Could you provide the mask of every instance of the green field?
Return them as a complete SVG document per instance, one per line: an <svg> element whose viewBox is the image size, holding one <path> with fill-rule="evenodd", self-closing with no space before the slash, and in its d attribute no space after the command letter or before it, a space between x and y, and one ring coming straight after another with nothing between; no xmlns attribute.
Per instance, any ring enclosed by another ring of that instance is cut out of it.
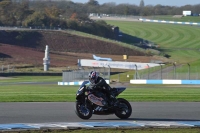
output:
<svg viewBox="0 0 200 133"><path fill-rule="evenodd" d="M105 21L109 24L113 25L118 26L123 33L127 34L132 37L135 38L137 37L136 42L131 42L134 43L132 44L137 43L138 39L142 40L143 39L153 42L158 45L159 45L159 50L165 53L167 53L172 57L169 57L178 63L186 63L195 62L200 60L200 39L199 35L200 31L200 27L196 26L181 25L173 24L162 24L158 23L140 22L136 22L116 21ZM122 37L122 41L127 41L127 39L125 36L124 40Z"/></svg>
<svg viewBox="0 0 200 133"><path fill-rule="evenodd" d="M0 79L0 84L2 83L6 84L4 83L9 83L7 84L12 83L27 82L55 82L62 81L62 76L11 76L13 77L9 77L6 79Z"/></svg>
<svg viewBox="0 0 200 133"><path fill-rule="evenodd" d="M169 60L172 63L176 62L176 66L181 66L181 70L177 67L177 72L187 73L188 71L188 62L190 65L190 72L193 73L198 73L200 69L199 70L200 62L200 36L199 38L200 31L200 27L198 26L183 25L173 24L164 24L158 23L144 22L140 22L118 21L105 21L109 24L114 25L119 27L120 31L121 31L125 34L124 37L122 37L121 41L130 44L136 44L144 40L142 39L152 42L158 46L159 46L158 50L161 51L161 56L166 54L170 55ZM196 22L200 22L200 17L185 17L184 20L189 19ZM165 20L170 20L170 16L159 16L155 19L160 19L165 18Z"/></svg>
<svg viewBox="0 0 200 133"><path fill-rule="evenodd" d="M44 85L40 84L25 84L21 85L11 84L1 84L0 87L0 102L74 102L75 100L75 95L77 90L79 86L59 86L55 84ZM129 87L122 93L121 93L119 97L125 98L129 101L142 101L140 102L149 101L160 101L167 102L165 101L176 102L178 101L183 102L199 102L200 100L200 96L199 98L200 91L199 87L195 87L175 86L172 87L164 85L133 85Z"/></svg>

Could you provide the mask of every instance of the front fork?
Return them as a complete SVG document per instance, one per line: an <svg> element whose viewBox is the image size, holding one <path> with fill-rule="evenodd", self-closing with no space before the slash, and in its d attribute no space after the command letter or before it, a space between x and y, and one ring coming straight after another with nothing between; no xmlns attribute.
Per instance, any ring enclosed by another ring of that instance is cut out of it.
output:
<svg viewBox="0 0 200 133"><path fill-rule="evenodd" d="M85 106L86 107L90 106L87 104L89 104L88 100L87 95L84 95L83 99L82 97L81 99L80 103L81 101Z"/></svg>

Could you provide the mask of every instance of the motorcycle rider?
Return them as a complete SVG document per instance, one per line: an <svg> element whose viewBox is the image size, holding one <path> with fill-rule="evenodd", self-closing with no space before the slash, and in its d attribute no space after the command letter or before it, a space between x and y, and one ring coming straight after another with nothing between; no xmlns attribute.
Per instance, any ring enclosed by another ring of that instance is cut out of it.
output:
<svg viewBox="0 0 200 133"><path fill-rule="evenodd" d="M103 88L107 94L107 95L109 99L109 104L114 104L112 103L116 101L116 100L115 96L111 93L111 89L112 89L106 82L102 77L98 76L97 72L95 71L91 71L88 76L89 76L90 85L88 87L93 89L94 90L102 90L98 88Z"/></svg>

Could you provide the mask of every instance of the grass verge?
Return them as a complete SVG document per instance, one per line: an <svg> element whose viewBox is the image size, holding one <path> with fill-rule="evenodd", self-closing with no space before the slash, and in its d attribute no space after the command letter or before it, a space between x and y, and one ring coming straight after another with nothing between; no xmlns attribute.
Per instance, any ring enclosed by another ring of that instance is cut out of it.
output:
<svg viewBox="0 0 200 133"><path fill-rule="evenodd" d="M71 102L75 101L75 95L79 86L60 86L53 84L28 84L20 85L9 84L5 85L1 85L0 88L0 102ZM139 101L142 102L150 102L154 101L165 102L200 102L200 96L199 98L200 90L198 87L192 87L172 86L174 87L166 86L160 86L150 85L148 86L139 85L135 86L129 87L123 92L118 96L121 97L133 102Z"/></svg>
<svg viewBox="0 0 200 133"><path fill-rule="evenodd" d="M55 82L62 81L62 76L14 76L10 77L7 77L0 79L0 84L3 83L8 83L23 82Z"/></svg>

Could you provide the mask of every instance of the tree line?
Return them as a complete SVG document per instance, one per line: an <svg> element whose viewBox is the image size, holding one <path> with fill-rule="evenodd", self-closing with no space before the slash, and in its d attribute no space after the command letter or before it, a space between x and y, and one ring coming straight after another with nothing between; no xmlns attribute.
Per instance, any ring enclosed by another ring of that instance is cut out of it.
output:
<svg viewBox="0 0 200 133"><path fill-rule="evenodd" d="M193 12L193 13L197 13L200 14L200 3L196 5L186 5L178 7L179 6L170 6L158 4L154 6L152 5L145 5L145 1L143 0L141 0L139 4L140 5L130 4L117 4L113 2L105 3L101 5L97 4L90 4L88 7L89 12L101 13L110 14L116 14L127 15L144 16L162 15L182 15L182 11L187 10L189 10ZM96 0L89 0L90 2ZM94 8L95 7L97 8Z"/></svg>
<svg viewBox="0 0 200 133"><path fill-rule="evenodd" d="M70 29L84 32L108 38L114 38L113 29L112 31L112 26L108 25L105 21L94 21L90 19L89 18L87 13L78 9L80 5L72 2L64 1L51 1L53 2L45 1L39 1L17 0L0 0L0 26L18 26L36 28L34 27L45 28L55 28Z"/></svg>
<svg viewBox="0 0 200 133"><path fill-rule="evenodd" d="M108 25L103 21L95 21L91 20L88 16L89 13L109 14L130 15L140 16L161 15L181 15L183 10L189 10L195 13L200 13L200 4L196 5L187 5L179 7L175 6L171 6L155 5L156 6L150 5L145 5L145 1L143 0L138 5L132 4L117 4L113 2L109 2L107 3L101 4L96 0L90 0L86 3L75 3L71 1L67 0L0 0L0 26L19 26L32 27L36 26L43 27L47 27L49 28L54 27L78 30L78 31L82 31L96 35L105 37L109 38L113 38L112 26Z"/></svg>

